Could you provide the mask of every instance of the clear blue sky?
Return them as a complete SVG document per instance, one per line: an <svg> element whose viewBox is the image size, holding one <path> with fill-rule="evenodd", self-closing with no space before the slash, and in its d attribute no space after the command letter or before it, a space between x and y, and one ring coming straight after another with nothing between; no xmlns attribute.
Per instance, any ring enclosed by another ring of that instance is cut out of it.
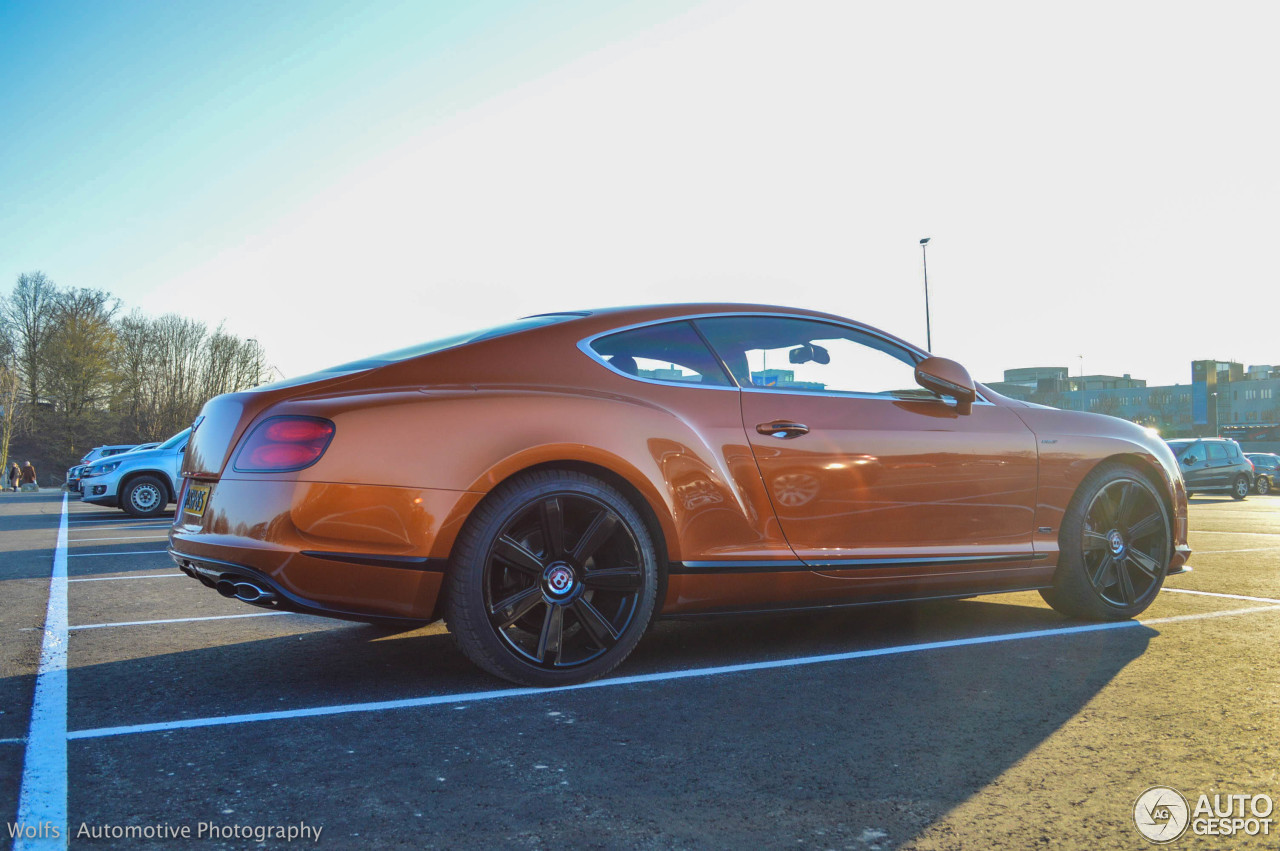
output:
<svg viewBox="0 0 1280 851"><path fill-rule="evenodd" d="M7 116L0 140L0 270L8 282L19 272L40 268L64 284L106 288L143 307L151 290L196 261L216 253L313 193L323 182L455 113L690 7L676 0L523 2L504 1L359 3L324 0L290 3L221 0L215 3L129 2L0 2L0 115Z"/></svg>
<svg viewBox="0 0 1280 851"><path fill-rule="evenodd" d="M1280 4L1075 3L813 0L394 3L228 1L204 3L56 2L0 4L0 285L37 268L61 284L105 288L152 314L175 309L259 339L287 375L537 312L636 302L708 300L783 302L846 314L924 343L918 238L929 235L934 347L990 381L1010 366L1057 365L1145 377L1153 383L1187 382L1193 357L1280 364L1280 339L1248 318L1280 292L1272 247L1280 230L1280 120L1272 106L1280 73Z"/></svg>

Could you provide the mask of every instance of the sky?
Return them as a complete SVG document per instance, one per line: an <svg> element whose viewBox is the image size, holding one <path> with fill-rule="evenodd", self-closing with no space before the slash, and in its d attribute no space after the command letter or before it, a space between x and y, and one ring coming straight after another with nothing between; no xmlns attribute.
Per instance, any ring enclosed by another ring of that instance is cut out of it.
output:
<svg viewBox="0 0 1280 851"><path fill-rule="evenodd" d="M1277 273L1272 248L1280 229L1279 3L730 2L589 0L444 2L0 2L0 292L23 272L41 270L60 285L102 288L150 314L178 311L259 340L284 376L541 312L657 302L744 301L809 307L855 318L924 345L925 311L919 238L930 237L928 262L933 352L962 361L979 380L998 380L1004 368L1044 365L1187 384L1192 358L1280 364Z"/></svg>

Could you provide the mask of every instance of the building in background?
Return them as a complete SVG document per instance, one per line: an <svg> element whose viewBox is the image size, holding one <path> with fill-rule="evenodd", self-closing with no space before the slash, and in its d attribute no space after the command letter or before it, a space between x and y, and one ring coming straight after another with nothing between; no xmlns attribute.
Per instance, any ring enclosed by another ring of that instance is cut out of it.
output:
<svg viewBox="0 0 1280 851"><path fill-rule="evenodd" d="M1249 450L1276 451L1280 448L1280 368L1269 365L1246 366L1234 361L1198 360L1191 363L1191 383L1148 387L1146 381L1128 376L1095 375L1071 376L1067 367L1030 367L1005 370L1004 380L987 384L992 389L1008 397L1064 409L1084 410L1120 417L1158 430L1166 437L1222 435L1240 440Z"/></svg>

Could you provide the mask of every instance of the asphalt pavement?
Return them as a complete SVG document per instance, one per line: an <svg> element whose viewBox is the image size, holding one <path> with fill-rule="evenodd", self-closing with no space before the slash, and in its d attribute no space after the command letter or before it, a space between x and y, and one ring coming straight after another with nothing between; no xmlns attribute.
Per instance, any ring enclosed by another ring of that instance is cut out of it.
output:
<svg viewBox="0 0 1280 851"><path fill-rule="evenodd" d="M456 651L441 625L403 632L300 615L268 613L224 598L177 572L163 550L170 516L143 522L46 492L0 495L0 813L5 822L53 813L52 826L75 848L801 847L870 849L1135 848L1147 844L1134 825L1134 801L1151 786L1170 786L1194 808L1201 794L1280 797L1280 497L1194 498L1191 509L1192 572L1175 578L1139 621L1102 627L1065 620L1032 593L834 612L659 622L612 678L582 688L549 692L516 688L477 671ZM1183 835L1172 848L1278 847L1277 833L1250 835Z"/></svg>

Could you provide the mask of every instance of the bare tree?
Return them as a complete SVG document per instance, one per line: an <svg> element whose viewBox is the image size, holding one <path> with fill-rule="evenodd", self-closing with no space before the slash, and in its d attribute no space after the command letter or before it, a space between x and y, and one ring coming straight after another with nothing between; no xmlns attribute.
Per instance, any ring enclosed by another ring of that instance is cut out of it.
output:
<svg viewBox="0 0 1280 851"><path fill-rule="evenodd" d="M15 362L33 405L42 401L44 388L42 369L48 345L56 325L57 287L41 271L19 274L13 293L0 304L0 317L8 328L8 334L15 352Z"/></svg>
<svg viewBox="0 0 1280 851"><path fill-rule="evenodd" d="M112 321L120 303L109 294L101 290L70 289L57 292L53 312L55 321L49 337L41 369L47 396L66 421L81 417L90 408L99 406L108 399L114 374L115 328Z"/></svg>

